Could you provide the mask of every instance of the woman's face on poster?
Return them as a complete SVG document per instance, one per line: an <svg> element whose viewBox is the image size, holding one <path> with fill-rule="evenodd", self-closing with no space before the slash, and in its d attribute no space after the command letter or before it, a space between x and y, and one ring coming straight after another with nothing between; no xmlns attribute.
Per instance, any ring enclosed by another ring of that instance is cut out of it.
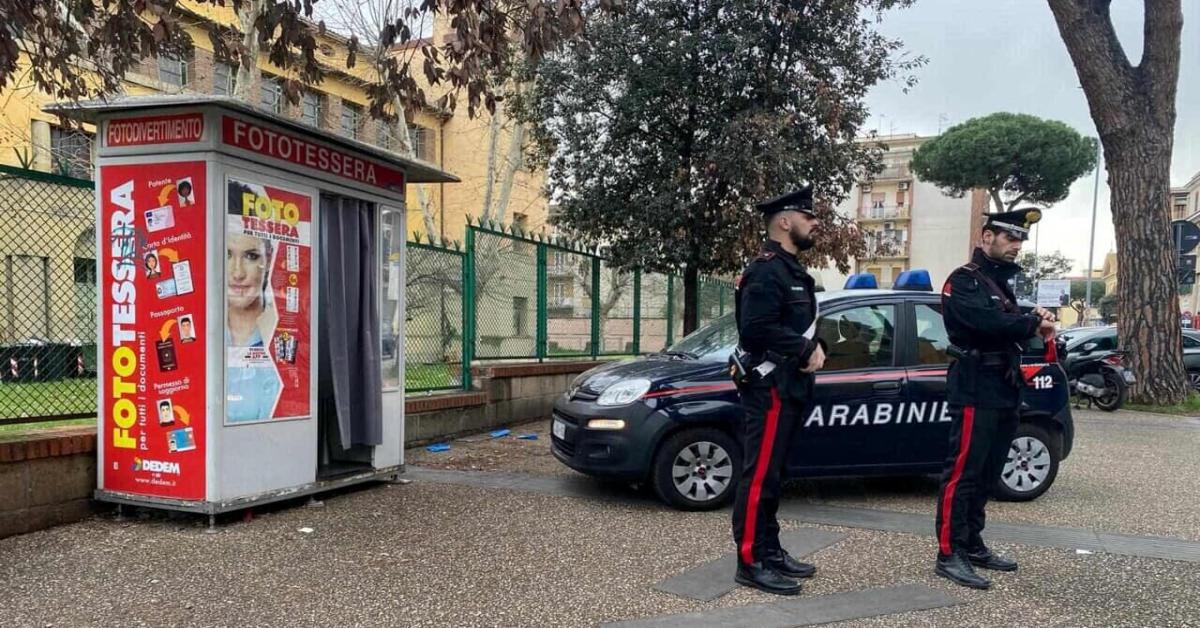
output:
<svg viewBox="0 0 1200 628"><path fill-rule="evenodd" d="M263 284L269 262L265 240L242 234L227 234L227 260L226 264L227 282L227 295L230 308L246 309L256 305L261 307Z"/></svg>

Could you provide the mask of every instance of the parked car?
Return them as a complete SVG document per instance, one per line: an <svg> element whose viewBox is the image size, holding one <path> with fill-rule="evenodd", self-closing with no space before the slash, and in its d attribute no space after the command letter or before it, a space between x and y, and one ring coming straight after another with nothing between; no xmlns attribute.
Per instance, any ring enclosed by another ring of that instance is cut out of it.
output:
<svg viewBox="0 0 1200 628"><path fill-rule="evenodd" d="M1189 382L1194 390L1200 393L1200 331L1184 330L1183 335L1183 354L1184 364L1188 374Z"/></svg>
<svg viewBox="0 0 1200 628"><path fill-rule="evenodd" d="M1116 326L1074 328L1060 333L1058 337L1067 341L1068 354L1063 357L1064 366L1069 373L1072 360L1078 360L1078 353L1091 341L1097 343L1089 350L1091 354L1116 350L1118 339ZM1189 382L1194 389L1200 392L1200 330L1186 329L1182 330L1183 338L1183 356L1185 368L1188 374ZM1070 353L1077 353L1073 358ZM1086 338L1090 341L1080 340Z"/></svg>
<svg viewBox="0 0 1200 628"><path fill-rule="evenodd" d="M788 477L938 474L947 455L951 419L946 401L947 337L941 314L940 296L929 291L873 290L820 291L818 333L829 348L825 369L816 376L814 404L802 415L785 466ZM695 510L716 508L730 501L741 472L742 456L736 435L742 416L737 392L728 375L727 360L738 339L733 317L729 314L703 327L662 353L604 365L579 376L554 405L551 448L557 459L575 470L595 476L651 484L661 499L678 508ZM1020 411L1021 421L995 494L1008 500L1031 500L1043 494L1054 482L1060 464L1071 452L1074 431L1065 375L1059 363L1046 362L1042 343L1035 339L1024 359L1023 375L1030 384Z"/></svg>

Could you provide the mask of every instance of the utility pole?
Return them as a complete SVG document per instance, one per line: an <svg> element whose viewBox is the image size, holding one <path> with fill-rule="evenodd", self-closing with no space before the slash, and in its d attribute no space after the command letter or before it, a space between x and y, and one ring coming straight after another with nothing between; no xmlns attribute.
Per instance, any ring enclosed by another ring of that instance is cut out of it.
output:
<svg viewBox="0 0 1200 628"><path fill-rule="evenodd" d="M1097 150L1096 169L1094 185L1091 230L1089 242L1089 251L1086 275L1086 289L1084 318L1086 318L1091 308L1092 300L1093 262L1096 218L1097 211L1098 189L1100 176L1102 155L1102 145L1098 137L1097 142Z"/></svg>

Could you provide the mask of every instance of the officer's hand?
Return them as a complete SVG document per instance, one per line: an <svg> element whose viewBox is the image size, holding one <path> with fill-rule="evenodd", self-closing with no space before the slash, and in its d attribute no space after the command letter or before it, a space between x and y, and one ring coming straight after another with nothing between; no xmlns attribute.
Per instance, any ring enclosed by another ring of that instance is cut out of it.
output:
<svg viewBox="0 0 1200 628"><path fill-rule="evenodd" d="M1056 330L1053 322L1049 320L1042 320L1039 325L1038 332L1042 337L1047 339L1054 335Z"/></svg>
<svg viewBox="0 0 1200 628"><path fill-rule="evenodd" d="M813 373L823 368L826 357L824 351L819 344L814 350L810 356L807 366L806 366L800 370L804 373Z"/></svg>
<svg viewBox="0 0 1200 628"><path fill-rule="evenodd" d="M1044 308L1039 306L1033 309L1033 313L1041 317L1044 321L1055 322L1056 318L1053 313L1049 311Z"/></svg>

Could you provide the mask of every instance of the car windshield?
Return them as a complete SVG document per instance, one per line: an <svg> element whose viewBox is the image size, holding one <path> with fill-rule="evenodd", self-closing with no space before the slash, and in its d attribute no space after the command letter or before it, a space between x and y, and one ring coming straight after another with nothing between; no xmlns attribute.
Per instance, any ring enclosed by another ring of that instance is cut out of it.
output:
<svg viewBox="0 0 1200 628"><path fill-rule="evenodd" d="M713 362L725 362L736 346L738 338L733 314L728 314L700 327L692 333L670 347L665 353L680 354L699 360Z"/></svg>

